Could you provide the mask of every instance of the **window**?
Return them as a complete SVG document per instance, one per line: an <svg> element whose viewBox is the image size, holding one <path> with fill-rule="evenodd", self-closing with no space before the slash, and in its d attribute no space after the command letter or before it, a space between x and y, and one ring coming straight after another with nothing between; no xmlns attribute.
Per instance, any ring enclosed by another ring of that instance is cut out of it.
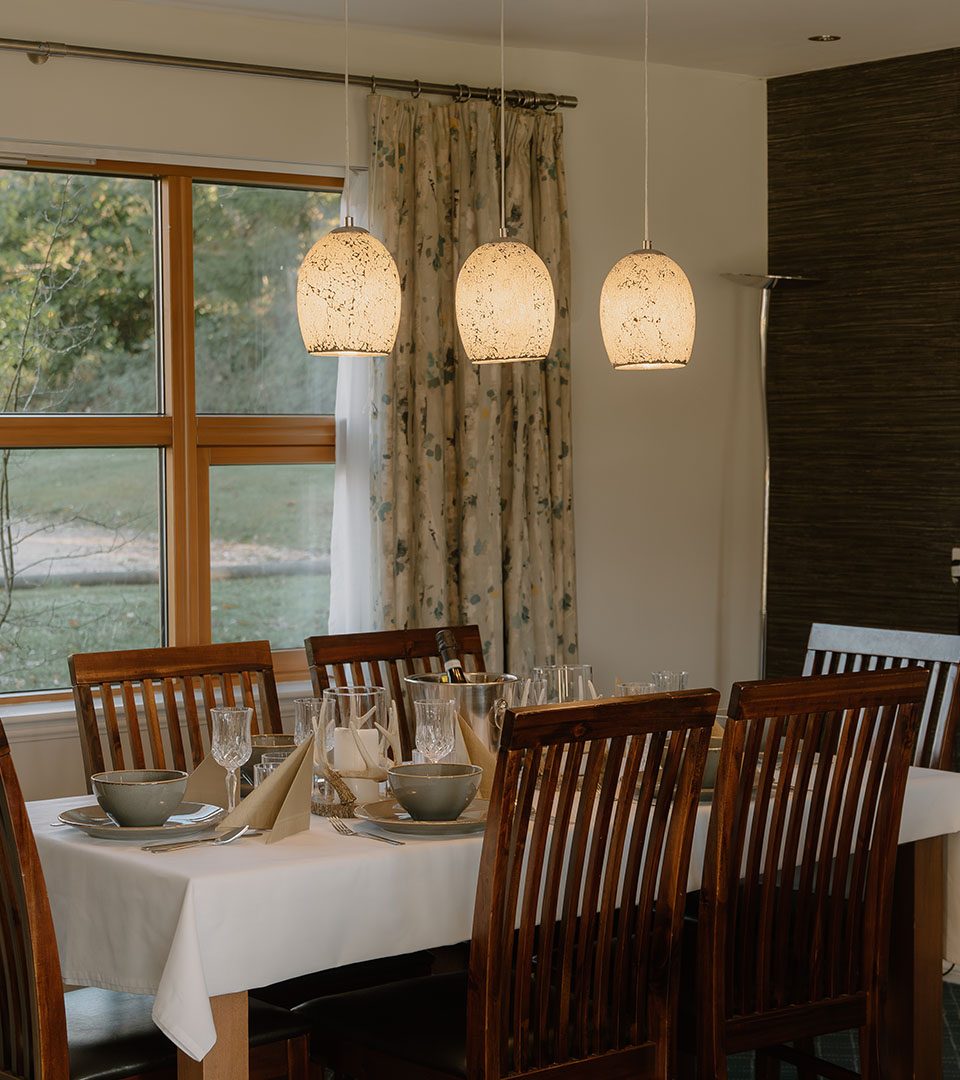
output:
<svg viewBox="0 0 960 1080"><path fill-rule="evenodd" d="M68 686L66 658L72 652L267 636L278 653L278 670L304 671L302 637L327 630L336 362L307 357L296 326L296 271L308 247L339 220L339 180L102 163L90 169L0 169L0 693Z"/></svg>

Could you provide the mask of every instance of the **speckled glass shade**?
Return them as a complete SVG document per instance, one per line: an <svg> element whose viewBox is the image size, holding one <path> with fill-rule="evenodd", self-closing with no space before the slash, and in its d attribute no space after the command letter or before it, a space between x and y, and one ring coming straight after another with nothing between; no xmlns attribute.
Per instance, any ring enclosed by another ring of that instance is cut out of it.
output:
<svg viewBox="0 0 960 1080"><path fill-rule="evenodd" d="M302 262L297 280L297 307L300 328L306 350L313 355L378 356L388 354L394 347L399 325L401 306L401 286L396 264L388 249L366 230L352 225L346 225L330 232L315 243Z"/></svg>
<svg viewBox="0 0 960 1080"><path fill-rule="evenodd" d="M600 318L603 341L611 364L618 370L666 369L684 367L690 360L694 341L696 320L694 296L688 279L679 265L659 250L646 249L632 252L624 257L611 269L603 284L600 301Z"/></svg>
<svg viewBox="0 0 960 1080"><path fill-rule="evenodd" d="M476 248L462 266L457 280L455 299L456 317L462 343L467 356L473 363L501 363L546 359L553 338L555 318L555 298L552 280L545 264L533 249L516 239L502 238Z"/></svg>

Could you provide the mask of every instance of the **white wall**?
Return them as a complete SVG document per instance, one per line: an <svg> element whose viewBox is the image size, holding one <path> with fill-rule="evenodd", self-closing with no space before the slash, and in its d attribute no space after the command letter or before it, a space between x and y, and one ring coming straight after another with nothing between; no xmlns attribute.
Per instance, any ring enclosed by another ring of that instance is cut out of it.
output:
<svg viewBox="0 0 960 1080"><path fill-rule="evenodd" d="M577 531L581 657L596 666L599 684L645 676L653 667L686 667L693 685L715 684L725 695L734 678L755 677L757 669L762 483L759 387L756 350L756 295L721 279L724 272L766 270L765 88L758 79L667 66L650 69L652 239L688 271L697 299L698 329L693 361L686 372L614 373L604 355L596 313L600 287L610 265L641 241L640 67L636 63L546 50L517 49L508 51L508 84L578 95L580 107L564 114L573 271L572 326L575 504ZM20 55L0 54L0 153L17 141L109 150L116 156L283 164L293 167L342 166L342 100L335 86L65 60L34 68ZM3 35L341 70L341 30L328 25L111 0L35 0L5 7ZM357 28L351 38L352 65L358 71L488 85L497 82L497 54L489 46ZM14 744L29 796L69 791L76 773L77 740ZM350 94L356 159L365 161L362 90ZM62 768L38 770L39 753L62 759Z"/></svg>

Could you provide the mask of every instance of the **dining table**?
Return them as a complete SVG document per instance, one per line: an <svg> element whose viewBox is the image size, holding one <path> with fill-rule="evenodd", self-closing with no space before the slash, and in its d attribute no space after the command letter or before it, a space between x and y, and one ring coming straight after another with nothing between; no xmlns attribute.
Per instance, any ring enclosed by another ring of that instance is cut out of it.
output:
<svg viewBox="0 0 960 1080"><path fill-rule="evenodd" d="M155 996L153 1020L178 1048L179 1077L229 1080L248 1075L247 996L253 988L362 961L456 944L470 939L483 834L436 838L404 835L399 846L372 842L367 837L340 835L326 818L312 817L310 829L268 846L260 836L155 855L134 844L97 839L58 823L62 811L95 801L87 795L27 804L48 889L64 982ZM960 960L960 774L911 767L906 790L899 837L884 1038L888 1076L899 1079L941 1076L942 960ZM710 799L702 799L697 818L687 889L699 889L710 814ZM357 831L374 828L352 821Z"/></svg>

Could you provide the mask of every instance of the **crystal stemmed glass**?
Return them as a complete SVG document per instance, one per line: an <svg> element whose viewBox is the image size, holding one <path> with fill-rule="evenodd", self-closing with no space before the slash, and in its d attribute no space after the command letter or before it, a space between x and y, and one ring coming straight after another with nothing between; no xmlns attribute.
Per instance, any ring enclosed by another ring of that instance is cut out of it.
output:
<svg viewBox="0 0 960 1080"><path fill-rule="evenodd" d="M294 731L295 741L298 746L308 739L313 738L320 719L322 704L322 698L299 698L294 700L295 714L295 726Z"/></svg>
<svg viewBox="0 0 960 1080"><path fill-rule="evenodd" d="M435 764L452 752L455 746L455 726L456 704L451 698L438 700L419 700L415 702L416 726L416 747L430 762Z"/></svg>
<svg viewBox="0 0 960 1080"><path fill-rule="evenodd" d="M251 730L253 709L241 707L225 707L211 709L212 732L211 749L214 759L227 770L226 787L227 792L228 812L235 809L239 801L239 768L249 760L252 753Z"/></svg>

